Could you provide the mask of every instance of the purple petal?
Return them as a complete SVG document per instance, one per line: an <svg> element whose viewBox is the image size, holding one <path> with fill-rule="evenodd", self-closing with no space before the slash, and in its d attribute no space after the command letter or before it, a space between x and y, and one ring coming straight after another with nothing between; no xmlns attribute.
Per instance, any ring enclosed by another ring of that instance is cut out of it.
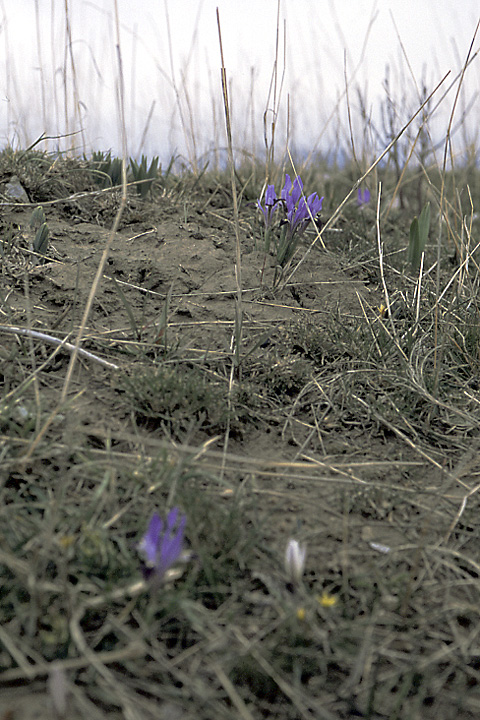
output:
<svg viewBox="0 0 480 720"><path fill-rule="evenodd" d="M176 524L178 513L178 508L174 507L169 513L167 517L167 529L165 535L167 531L171 533L173 530Z"/></svg>
<svg viewBox="0 0 480 720"><path fill-rule="evenodd" d="M298 207L295 213L293 214L291 222L292 232L295 231L299 224L308 217L308 213L307 206L305 199L302 197L299 202Z"/></svg>
<svg viewBox="0 0 480 720"><path fill-rule="evenodd" d="M319 199L317 193L313 193L313 194L309 196L307 200L307 204L313 217L313 218L322 210L323 197Z"/></svg>
<svg viewBox="0 0 480 720"><path fill-rule="evenodd" d="M303 186L303 182L299 176L297 176L293 184L292 194L292 198L295 205L296 205L302 195Z"/></svg>
<svg viewBox="0 0 480 720"><path fill-rule="evenodd" d="M157 513L154 513L150 521L148 528L139 545L138 546L139 551L143 553L149 565L155 565L163 526L163 522Z"/></svg>
<svg viewBox="0 0 480 720"><path fill-rule="evenodd" d="M262 205L260 200L257 200L257 206L261 211L264 217L265 227L267 231L270 226L272 221L273 215L277 207L277 197L275 191L274 185L268 185L265 194L265 206Z"/></svg>
<svg viewBox="0 0 480 720"><path fill-rule="evenodd" d="M291 180L289 175L287 173L285 177L285 182L284 186L281 191L281 198L286 201L287 197L291 194L290 193L292 186Z"/></svg>
<svg viewBox="0 0 480 720"><path fill-rule="evenodd" d="M303 183L300 177L296 177L292 186L292 182L289 175L286 173L285 180L285 184L281 192L281 198L285 202L288 214L293 211L302 195Z"/></svg>
<svg viewBox="0 0 480 720"><path fill-rule="evenodd" d="M277 200L277 198L274 185L268 185L265 194L265 203L266 207L270 206L274 206Z"/></svg>
<svg viewBox="0 0 480 720"><path fill-rule="evenodd" d="M357 204L360 206L365 204L369 204L371 196L370 197L370 192L367 187L363 192L361 188L358 188L357 195Z"/></svg>
<svg viewBox="0 0 480 720"><path fill-rule="evenodd" d="M290 177L287 173L285 179L285 184L281 192L281 199L285 202L287 213L291 213L295 207L295 202L294 202L291 194L292 184Z"/></svg>
<svg viewBox="0 0 480 720"><path fill-rule="evenodd" d="M167 520L169 533L165 532L161 542L161 547L156 559L155 573L160 580L170 566L174 564L178 559L182 551L184 527L186 522L186 517L182 516L175 533L173 532L176 522L178 513L178 509L174 508L169 515Z"/></svg>

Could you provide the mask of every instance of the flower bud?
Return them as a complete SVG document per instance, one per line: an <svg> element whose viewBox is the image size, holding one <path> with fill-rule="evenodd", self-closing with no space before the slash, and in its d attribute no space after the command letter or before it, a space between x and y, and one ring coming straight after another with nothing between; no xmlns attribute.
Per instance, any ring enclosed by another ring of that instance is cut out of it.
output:
<svg viewBox="0 0 480 720"><path fill-rule="evenodd" d="M293 539L290 539L287 545L285 556L285 569L289 582L296 584L301 580L304 570L306 555L306 544L300 545L298 541Z"/></svg>

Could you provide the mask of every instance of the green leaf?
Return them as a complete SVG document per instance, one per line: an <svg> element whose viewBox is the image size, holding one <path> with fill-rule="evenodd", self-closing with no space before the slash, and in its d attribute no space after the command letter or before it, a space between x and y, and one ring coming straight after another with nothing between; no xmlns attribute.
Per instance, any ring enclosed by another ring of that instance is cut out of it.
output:
<svg viewBox="0 0 480 720"><path fill-rule="evenodd" d="M42 206L38 206L32 213L29 224L32 229L38 228L46 222L45 214Z"/></svg>
<svg viewBox="0 0 480 720"><path fill-rule="evenodd" d="M422 211L419 218L419 228L420 238L425 237L424 245L428 237L429 228L430 224L430 204L431 203L427 202Z"/></svg>
<svg viewBox="0 0 480 720"><path fill-rule="evenodd" d="M410 227L408 254L408 259L413 271L417 271L420 266L422 255L425 249L426 243L428 238L430 222L430 204L428 201L422 210L419 219L415 215Z"/></svg>
<svg viewBox="0 0 480 720"><path fill-rule="evenodd" d="M130 168L134 181L139 183L137 186L137 193L145 200L148 194L151 189L153 181L158 175L159 171L159 160L158 156L153 158L148 169L147 168L147 157L143 154L139 165L133 158L130 158Z"/></svg>
<svg viewBox="0 0 480 720"><path fill-rule="evenodd" d="M122 182L122 158L112 158L110 150L107 154L99 151L92 153L92 161L93 167L91 171L97 184L104 188L120 186Z"/></svg>
<svg viewBox="0 0 480 720"><path fill-rule="evenodd" d="M287 231L287 225L285 225L282 230L277 247L277 264L284 270L292 258L297 248L298 242L298 236L289 237Z"/></svg>
<svg viewBox="0 0 480 720"><path fill-rule="evenodd" d="M34 251L40 254L45 255L48 247L49 231L48 226L46 222L44 222L37 231L33 243L33 247Z"/></svg>

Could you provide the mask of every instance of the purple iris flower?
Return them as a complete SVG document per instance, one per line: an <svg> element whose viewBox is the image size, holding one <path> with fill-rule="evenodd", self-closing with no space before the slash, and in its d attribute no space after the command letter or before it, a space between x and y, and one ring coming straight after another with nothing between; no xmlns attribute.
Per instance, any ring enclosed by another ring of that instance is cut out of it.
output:
<svg viewBox="0 0 480 720"><path fill-rule="evenodd" d="M285 202L287 210L287 217L289 236L292 237L297 231L301 233L305 230L312 217L315 218L322 208L323 197L319 199L317 193L311 194L307 199L302 195L303 187L303 183L300 177L296 178L293 184L288 174L286 174L285 183L284 187L281 192L281 198Z"/></svg>
<svg viewBox="0 0 480 720"><path fill-rule="evenodd" d="M263 214L265 222L265 229L268 230L272 223L274 213L277 208L278 201L275 190L274 185L268 185L265 194L265 206L263 207L260 200L257 200L257 206Z"/></svg>
<svg viewBox="0 0 480 720"><path fill-rule="evenodd" d="M287 213L292 212L297 204L302 195L303 185L301 178L297 176L292 184L290 176L286 173L285 180L285 184L281 192L281 199L284 200L287 208Z"/></svg>
<svg viewBox="0 0 480 720"><path fill-rule="evenodd" d="M265 226L265 236L264 240L265 258L269 252L271 237L271 228L274 213L280 208L283 212L283 216L278 237L275 237L277 266L284 269L295 253L298 239L305 230L310 222L315 219L322 208L323 197L319 198L316 192L306 198L303 192L303 183L300 177L296 176L293 182L288 174L286 174L284 186L281 190L280 198L277 198L273 184L266 187L264 206L259 199L256 204L264 216Z"/></svg>
<svg viewBox="0 0 480 720"><path fill-rule="evenodd" d="M357 194L357 205L360 206L365 205L369 203L371 198L370 193L370 192L367 187L366 189L362 191L362 190L359 186Z"/></svg>
<svg viewBox="0 0 480 720"><path fill-rule="evenodd" d="M184 530L186 522L186 515L179 516L179 509L175 507L168 513L165 530L163 521L157 513L153 514L146 532L138 546L138 550L143 554L145 560L143 570L146 578L154 577L155 581L161 581L167 571L180 557L182 551Z"/></svg>
<svg viewBox="0 0 480 720"><path fill-rule="evenodd" d="M287 220L290 227L291 234L293 235L296 230L299 229L300 224L303 223L308 216L307 204L302 196L298 202L298 207L293 206L287 213Z"/></svg>

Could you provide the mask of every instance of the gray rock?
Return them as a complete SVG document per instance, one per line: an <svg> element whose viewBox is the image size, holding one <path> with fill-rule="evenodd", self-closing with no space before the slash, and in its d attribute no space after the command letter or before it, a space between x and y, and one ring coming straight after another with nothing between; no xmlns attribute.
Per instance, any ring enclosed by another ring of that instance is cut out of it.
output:
<svg viewBox="0 0 480 720"><path fill-rule="evenodd" d="M27 194L25 190L21 184L17 176L13 175L5 186L5 194L8 199L15 202L28 203L30 202Z"/></svg>

